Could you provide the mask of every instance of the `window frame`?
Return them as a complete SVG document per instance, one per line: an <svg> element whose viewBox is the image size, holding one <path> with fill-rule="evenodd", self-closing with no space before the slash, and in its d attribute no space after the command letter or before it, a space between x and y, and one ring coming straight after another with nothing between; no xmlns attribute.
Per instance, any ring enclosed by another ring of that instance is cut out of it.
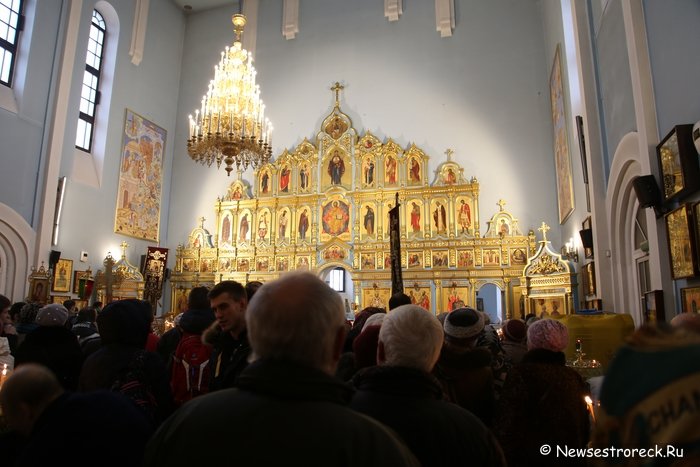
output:
<svg viewBox="0 0 700 467"><path fill-rule="evenodd" d="M335 267L329 271L328 276L328 285L334 290L339 293L344 293L345 291L346 274L347 272L344 268L340 267ZM340 282L339 288L336 288L334 282L337 282L334 277L336 271L339 271L339 284Z"/></svg>
<svg viewBox="0 0 700 467"><path fill-rule="evenodd" d="M16 0L19 8L15 11L11 6L14 0L1 0L4 6L17 15L17 21L15 25L7 23L7 26L15 29L14 42L10 42L6 39L0 38L0 49L10 54L10 58L8 78L7 82L3 81L0 76L0 84L7 87L12 88L14 75L16 66L17 56L19 48L19 38L21 33L24 29L25 21L24 10L25 4L25 0ZM10 5L5 5L8 1Z"/></svg>
<svg viewBox="0 0 700 467"><path fill-rule="evenodd" d="M100 87L104 62L105 45L108 32L107 29L107 24L103 14L96 9L93 9L90 26L90 35L88 41L88 47L86 52L85 67L81 87L78 124L76 129L75 146L78 150L89 153L92 152L95 134L95 129L97 109L100 103L101 97ZM88 126L83 132L82 139L83 143L87 142L87 148L78 144L81 127ZM94 101L83 98L87 88L88 96L94 88ZM92 109L92 115L82 110L84 100L87 100L87 107ZM86 75L88 75L93 79L94 87L86 83ZM101 36L101 42L93 38L93 28L97 30L98 38ZM94 60L90 60L91 55L95 56L98 68L93 67ZM92 42L96 44L94 53L90 49ZM88 138L84 137L86 132L89 132ZM96 15L98 23L96 25Z"/></svg>

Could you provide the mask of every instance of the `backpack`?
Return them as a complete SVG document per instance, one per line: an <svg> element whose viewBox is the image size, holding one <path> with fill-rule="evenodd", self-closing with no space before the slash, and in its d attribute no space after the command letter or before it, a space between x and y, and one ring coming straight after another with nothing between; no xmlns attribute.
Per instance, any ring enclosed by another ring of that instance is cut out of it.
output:
<svg viewBox="0 0 700 467"><path fill-rule="evenodd" d="M173 364L171 378L171 386L175 402L180 405L197 396L208 392L211 375L210 357L213 349L202 342L201 335L185 333L178 344L173 357Z"/></svg>
<svg viewBox="0 0 700 467"><path fill-rule="evenodd" d="M154 424L157 417L158 404L149 384L146 375L144 361L144 351L136 352L126 368L122 371L117 379L112 385L111 390L122 394L134 403L146 416Z"/></svg>

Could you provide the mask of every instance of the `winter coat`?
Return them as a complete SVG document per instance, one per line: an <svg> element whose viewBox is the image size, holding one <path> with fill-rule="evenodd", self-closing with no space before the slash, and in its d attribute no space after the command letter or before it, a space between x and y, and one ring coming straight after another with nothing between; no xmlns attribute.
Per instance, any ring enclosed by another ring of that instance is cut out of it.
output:
<svg viewBox="0 0 700 467"><path fill-rule="evenodd" d="M217 325L213 325L203 333L202 338L203 342L212 346L213 350L210 360L213 364L212 371L212 378L210 382L209 390L212 391L234 387L237 379L240 374L248 365L248 358L252 350L247 338L247 332L243 331L237 340L227 332L222 332Z"/></svg>
<svg viewBox="0 0 700 467"><path fill-rule="evenodd" d="M494 402L493 374L491 365L492 357L490 351L484 348L467 348L445 344L433 372L442 385L446 399L468 410L478 417L485 425L490 426L493 416Z"/></svg>
<svg viewBox="0 0 700 467"><path fill-rule="evenodd" d="M527 351L527 347L524 343L505 340L501 345L508 361L513 365L517 364L521 362L524 356Z"/></svg>
<svg viewBox="0 0 700 467"><path fill-rule="evenodd" d="M109 390L115 389L115 383L123 379L138 356L142 357L143 367L144 385L148 388L155 400L157 407L155 418L156 425L163 421L174 411L175 407L171 390L169 376L166 372L165 366L158 355L141 349L118 344L104 345L97 351L87 357L80 375L79 387L80 391L91 391L100 389Z"/></svg>
<svg viewBox="0 0 700 467"><path fill-rule="evenodd" d="M78 386L78 381L84 357L75 335L69 330L62 326L40 326L26 336L15 355L15 367L25 363L37 363L45 366L52 370L65 390L75 390Z"/></svg>
<svg viewBox="0 0 700 467"><path fill-rule="evenodd" d="M361 370L352 381L357 391L352 399L351 408L370 416L395 430L413 452L424 467L476 465L487 466L505 466L503 454L495 438L480 420L465 409L444 400L440 383L430 374L411 368L376 366Z"/></svg>
<svg viewBox="0 0 700 467"><path fill-rule="evenodd" d="M543 349L535 349L528 352L521 363L512 367L506 380L494 422L494 433L500 442L509 464L525 467L532 466L555 466L562 465L562 459L554 455L544 456L540 453L540 446L547 444L555 450L557 446L572 448L585 448L588 442L590 428L587 408L584 398L588 393L587 385L576 371L566 367L564 354ZM586 466L586 458L568 458L566 465L575 466Z"/></svg>
<svg viewBox="0 0 700 467"><path fill-rule="evenodd" d="M19 453L15 464L7 463L19 467L63 465L75 467L85 467L98 465L106 467L139 466L143 456L144 448L152 431L145 418L122 395L101 391L87 394L75 393L65 393L49 405L38 418L24 447Z"/></svg>
<svg viewBox="0 0 700 467"><path fill-rule="evenodd" d="M272 466L386 466L419 465L411 453L387 428L377 422L346 407L353 392L349 386L318 370L288 361L259 360L247 367L240 375L236 388L218 391L194 399L177 411L156 433L147 446L144 467L172 467L200 465Z"/></svg>

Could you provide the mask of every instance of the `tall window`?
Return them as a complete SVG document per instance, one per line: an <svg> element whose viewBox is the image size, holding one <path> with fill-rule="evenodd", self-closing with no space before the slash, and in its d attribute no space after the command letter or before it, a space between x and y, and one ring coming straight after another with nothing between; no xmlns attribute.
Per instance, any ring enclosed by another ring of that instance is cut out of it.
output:
<svg viewBox="0 0 700 467"><path fill-rule="evenodd" d="M95 110L100 100L99 86L106 28L105 22L100 13L95 10L93 12L86 58L86 63L83 80L80 103L80 109L76 139L76 147L87 152L91 151L94 130L95 116Z"/></svg>
<svg viewBox="0 0 700 467"><path fill-rule="evenodd" d="M21 15L23 0L0 0L0 83L6 86L11 86L17 50L18 36L23 27L23 23L24 17Z"/></svg>

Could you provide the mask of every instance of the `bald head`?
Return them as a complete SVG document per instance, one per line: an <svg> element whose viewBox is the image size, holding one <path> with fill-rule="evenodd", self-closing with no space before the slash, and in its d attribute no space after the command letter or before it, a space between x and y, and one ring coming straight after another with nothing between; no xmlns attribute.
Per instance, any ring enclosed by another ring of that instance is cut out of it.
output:
<svg viewBox="0 0 700 467"><path fill-rule="evenodd" d="M246 314L247 327L254 358L270 358L290 360L320 369L333 374L341 348L336 349L338 337L342 348L345 331L344 308L340 296L318 277L308 272L293 272L284 275L279 279L263 285L256 293L249 305Z"/></svg>
<svg viewBox="0 0 700 467"><path fill-rule="evenodd" d="M700 315L696 313L681 313L673 318L670 322L671 326L678 328L685 329L691 332L700 333Z"/></svg>
<svg viewBox="0 0 700 467"><path fill-rule="evenodd" d="M29 435L35 422L44 410L49 405L64 392L62 387L53 372L44 366L36 364L27 364L17 367L13 373L4 383L0 395L0 403L9 426L24 435Z"/></svg>

